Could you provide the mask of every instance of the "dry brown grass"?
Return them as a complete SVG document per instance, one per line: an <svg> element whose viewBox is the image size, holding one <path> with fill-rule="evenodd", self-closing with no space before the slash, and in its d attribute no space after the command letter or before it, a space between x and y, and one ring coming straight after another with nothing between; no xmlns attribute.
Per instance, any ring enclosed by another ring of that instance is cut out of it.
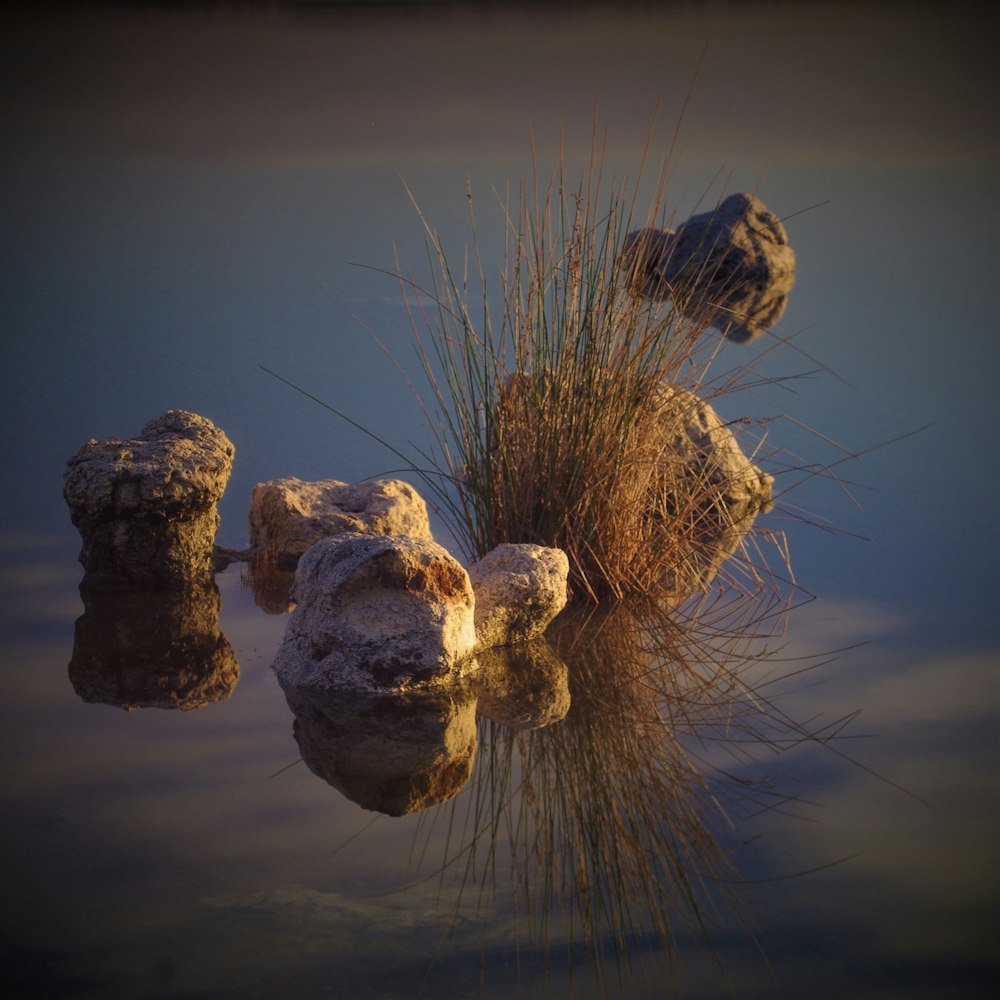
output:
<svg viewBox="0 0 1000 1000"><path fill-rule="evenodd" d="M601 158L594 152L576 184L571 187L560 164L547 186L539 183L500 200L506 236L498 283L485 264L471 191L469 197L472 252L459 271L454 270L435 230L424 220L433 273L429 288L404 279L413 328L433 396L428 411L437 441L430 459L438 478L427 478L465 554L472 559L507 541L557 546L568 552L572 594L597 601L673 590L679 568L699 558L707 509L718 502L720 483L703 481L671 452L670 424L684 414L664 412L662 385L700 389L720 339L704 337L717 303L680 293L665 306L634 293L645 280L642 240L627 244L628 233L664 225L663 183L641 217L625 185L601 191Z"/></svg>

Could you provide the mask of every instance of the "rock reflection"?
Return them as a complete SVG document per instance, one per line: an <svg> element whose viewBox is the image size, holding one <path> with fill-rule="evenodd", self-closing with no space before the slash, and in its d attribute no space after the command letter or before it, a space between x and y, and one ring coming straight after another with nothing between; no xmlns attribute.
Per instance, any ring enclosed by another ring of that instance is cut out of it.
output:
<svg viewBox="0 0 1000 1000"><path fill-rule="evenodd" d="M312 772L364 808L398 817L448 800L458 793L472 773L476 749L475 697L469 689L410 696L350 695L332 697L285 686L286 699L295 716L294 735L303 759Z"/></svg>
<svg viewBox="0 0 1000 1000"><path fill-rule="evenodd" d="M508 646L490 648L477 654L479 667L473 682L478 696L477 709L479 715L513 730L531 730L543 728L564 719L570 707L569 668L545 638Z"/></svg>
<svg viewBox="0 0 1000 1000"><path fill-rule="evenodd" d="M220 594L214 583L194 585L182 590L141 590L109 592L85 578L79 587L85 610L76 623L73 653L68 672L75 691L84 701L114 705L130 711L150 707L191 710L228 698L239 680L239 666L234 651L219 629Z"/></svg>
<svg viewBox="0 0 1000 1000"><path fill-rule="evenodd" d="M280 671L278 678L295 718L293 730L302 758L312 772L364 808L397 817L443 803L457 795L471 778L477 747L476 714L482 714L515 729L538 729L564 718L569 706L568 668L544 639L490 650L477 654L477 666L468 679L404 693L380 694L343 685L295 685Z"/></svg>
<svg viewBox="0 0 1000 1000"><path fill-rule="evenodd" d="M278 615L285 614L294 609L295 603L291 596L296 570L279 567L274 560L250 558L245 569L241 573L241 585L251 592L257 606L267 614Z"/></svg>

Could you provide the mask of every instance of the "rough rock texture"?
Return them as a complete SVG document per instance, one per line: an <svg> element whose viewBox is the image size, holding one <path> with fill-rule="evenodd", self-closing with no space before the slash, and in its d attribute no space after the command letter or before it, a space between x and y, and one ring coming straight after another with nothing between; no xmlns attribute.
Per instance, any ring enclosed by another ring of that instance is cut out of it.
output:
<svg viewBox="0 0 1000 1000"><path fill-rule="evenodd" d="M571 701L568 667L545 638L540 638L527 642L490 648L477 653L478 668L472 682L478 698L477 711L483 716L515 730L534 730L561 721L568 713Z"/></svg>
<svg viewBox="0 0 1000 1000"><path fill-rule="evenodd" d="M787 297L795 282L795 254L788 244L786 231L777 216L753 195L740 193L729 196L714 210L693 216L675 231L646 229L628 235L625 250L635 255L635 288L639 294L658 301L673 298L680 310L718 327L728 338L740 342L752 340L777 323L785 309Z"/></svg>
<svg viewBox="0 0 1000 1000"><path fill-rule="evenodd" d="M431 541L399 536L383 536L352 533L325 539L309 549L299 563L292 595L297 604L273 666L282 685L328 693L339 687L379 692L402 691L437 681L454 681L470 668L475 641L474 596L467 572L445 549Z"/></svg>
<svg viewBox="0 0 1000 1000"><path fill-rule="evenodd" d="M136 439L89 440L69 461L64 480L64 493L73 522L84 540L80 558L91 585L123 589L152 586L181 587L207 582L211 577L212 548L219 521L217 503L227 484L235 451L230 440L206 418L181 410L170 410L145 425Z"/></svg>
<svg viewBox="0 0 1000 1000"><path fill-rule="evenodd" d="M568 558L562 550L529 544L502 544L469 567L469 575L475 595L475 625L477 649L531 640L541 635L552 620L567 603Z"/></svg>
<svg viewBox="0 0 1000 1000"><path fill-rule="evenodd" d="M669 458L682 462L731 510L735 510L737 519L748 509L769 509L773 477L759 469L743 452L732 430L723 424L713 407L690 391L676 386L662 386L657 391L658 418L664 434Z"/></svg>
<svg viewBox="0 0 1000 1000"><path fill-rule="evenodd" d="M288 703L295 716L294 734L302 757L310 770L364 808L398 816L433 806L456 795L471 776L477 743L475 698L465 685L427 696L318 697L313 691L283 684Z"/></svg>
<svg viewBox="0 0 1000 1000"><path fill-rule="evenodd" d="M258 484L253 491L249 513L251 560L270 559L280 568L294 568L302 553L321 539L349 532L385 535L397 535L430 540L431 534L425 502L409 484L399 480L372 480L349 484L334 480L307 482L291 477Z"/></svg>
<svg viewBox="0 0 1000 1000"><path fill-rule="evenodd" d="M68 673L77 695L85 701L113 705L129 711L147 707L192 710L230 697L241 673L233 649L219 630L220 596L215 584L172 590L117 592L91 588L86 577L80 589L86 611L76 622L73 654Z"/></svg>
<svg viewBox="0 0 1000 1000"><path fill-rule="evenodd" d="M773 478L747 459L732 431L722 423L714 409L693 393L679 387L665 386L658 388L655 398L657 417L663 437L663 495L651 498L650 511L689 522L683 534L691 546L684 560L674 568L673 600L679 601L706 587L749 529L757 513L770 510Z"/></svg>

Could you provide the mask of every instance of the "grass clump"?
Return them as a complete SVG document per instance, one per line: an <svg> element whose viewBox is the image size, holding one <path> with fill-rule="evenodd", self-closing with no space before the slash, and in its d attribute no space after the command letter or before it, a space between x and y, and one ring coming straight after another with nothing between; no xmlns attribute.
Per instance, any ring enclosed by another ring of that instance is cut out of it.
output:
<svg viewBox="0 0 1000 1000"><path fill-rule="evenodd" d="M500 543L533 543L562 548L569 557L571 594L593 600L662 594L676 600L697 583L701 554L710 552L722 533L752 520L752 506L727 503L733 485L680 459L676 450L678 431L698 401L687 392L664 393L663 386L699 389L714 349L703 336L717 310L704 296L704 282L687 295L677 288L666 306L636 293L646 281L651 248L643 244L665 221L663 171L648 210L640 217L626 184L614 184L604 196L601 159L592 147L589 163L571 186L560 163L551 179L499 198L505 234L502 261L495 276L484 264L471 188L467 193L473 242L459 269L452 265L440 238L422 215L433 280L429 288L403 280L421 359L432 389L433 476L424 478L438 497L453 534L468 558L480 557Z"/></svg>

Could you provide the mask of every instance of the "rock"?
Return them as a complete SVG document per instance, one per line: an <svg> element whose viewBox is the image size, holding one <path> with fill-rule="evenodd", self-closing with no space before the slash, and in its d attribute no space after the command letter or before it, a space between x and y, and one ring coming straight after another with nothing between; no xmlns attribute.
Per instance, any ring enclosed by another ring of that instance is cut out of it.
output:
<svg viewBox="0 0 1000 1000"><path fill-rule="evenodd" d="M731 429L723 424L712 406L684 388L661 385L653 396L655 416L663 439L662 472L657 481L657 495L651 497L649 507L652 514L671 519L678 525L677 537L684 539L685 550L673 569L672 599L675 604L706 588L750 528L757 513L771 509L773 478L748 460Z"/></svg>
<svg viewBox="0 0 1000 1000"><path fill-rule="evenodd" d="M667 461L684 463L712 496L719 499L738 519L749 509L765 511L770 508L773 478L753 464L744 454L736 437L730 428L723 424L713 407L692 392L680 386L659 386L655 394L657 417L665 440Z"/></svg>
<svg viewBox="0 0 1000 1000"><path fill-rule="evenodd" d="M475 595L475 625L477 649L531 640L541 635L552 620L567 603L568 558L562 550L529 544L502 544L469 567L469 575Z"/></svg>
<svg viewBox="0 0 1000 1000"><path fill-rule="evenodd" d="M681 312L720 329L728 338L742 343L754 339L777 323L786 309L787 297L795 283L795 256L781 221L755 196L743 193L730 195L716 209L693 216L675 231L646 229L629 234L625 246L626 261L633 269L633 286L638 294L656 301L673 299Z"/></svg>
<svg viewBox="0 0 1000 1000"><path fill-rule="evenodd" d="M319 540L348 532L384 535L396 535L428 540L432 538L425 502L409 484L399 480L372 480L349 484L334 480L307 482L291 477L258 484L253 491L249 513L249 524L252 561L268 558L280 569L293 569L303 553Z"/></svg>
<svg viewBox="0 0 1000 1000"><path fill-rule="evenodd" d="M133 590L126 593L91 588L87 577L79 588L86 612L77 619L69 676L76 693L86 702L114 705L129 711L147 707L193 710L230 697L241 673L233 648L219 630L220 596L215 584L191 586L182 590Z"/></svg>
<svg viewBox="0 0 1000 1000"><path fill-rule="evenodd" d="M297 569L292 595L297 604L273 666L282 685L325 692L341 688L379 692L402 691L459 678L474 665L471 656L475 643L474 596L467 572L446 550L432 541L400 536L382 536L351 533L321 540L304 554Z"/></svg>
<svg viewBox="0 0 1000 1000"><path fill-rule="evenodd" d="M478 668L472 683L478 699L477 714L512 729L519 731L539 729L565 719L570 707L569 668L545 638L537 638L532 641L490 648L477 653Z"/></svg>
<svg viewBox="0 0 1000 1000"><path fill-rule="evenodd" d="M211 580L212 547L219 522L217 502L223 493L231 471L234 449L224 433L205 418L182 410L170 410L145 425L136 439L89 440L69 461L64 480L64 493L73 522L84 540L80 558L91 585L125 590L134 586L184 587Z"/></svg>
<svg viewBox="0 0 1000 1000"><path fill-rule="evenodd" d="M312 772L364 808L397 817L436 805L455 796L471 776L477 743L475 698L465 685L427 695L395 696L382 695L318 697L314 691L283 684L287 701L295 716L294 735L303 759Z"/></svg>

